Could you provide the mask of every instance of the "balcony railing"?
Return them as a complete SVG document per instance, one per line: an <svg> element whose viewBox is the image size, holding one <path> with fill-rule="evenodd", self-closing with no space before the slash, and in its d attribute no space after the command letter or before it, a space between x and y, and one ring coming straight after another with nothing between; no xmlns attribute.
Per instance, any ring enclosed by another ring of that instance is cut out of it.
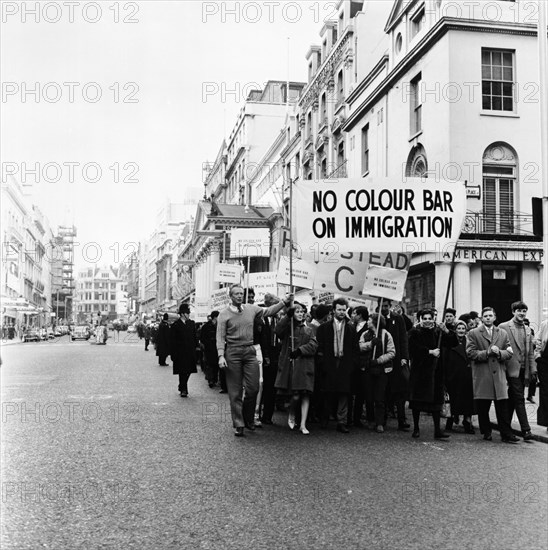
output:
<svg viewBox="0 0 548 550"><path fill-rule="evenodd" d="M542 237L534 234L533 229L533 219L532 214L511 211L496 214L483 212L474 212L468 211L465 217L461 235L461 239L507 240L536 241L541 241Z"/></svg>
<svg viewBox="0 0 548 550"><path fill-rule="evenodd" d="M326 179L331 179L346 178L347 176L347 162L345 159L345 161L337 166L336 169L327 175Z"/></svg>

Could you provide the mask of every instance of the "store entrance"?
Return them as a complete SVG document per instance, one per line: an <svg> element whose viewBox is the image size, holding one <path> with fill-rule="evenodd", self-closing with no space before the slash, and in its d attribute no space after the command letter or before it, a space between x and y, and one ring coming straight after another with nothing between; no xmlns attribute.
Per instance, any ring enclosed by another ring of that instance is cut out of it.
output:
<svg viewBox="0 0 548 550"><path fill-rule="evenodd" d="M482 307L490 306L494 308L497 316L496 324L506 321L512 317L511 304L521 299L521 266L505 264L482 265Z"/></svg>

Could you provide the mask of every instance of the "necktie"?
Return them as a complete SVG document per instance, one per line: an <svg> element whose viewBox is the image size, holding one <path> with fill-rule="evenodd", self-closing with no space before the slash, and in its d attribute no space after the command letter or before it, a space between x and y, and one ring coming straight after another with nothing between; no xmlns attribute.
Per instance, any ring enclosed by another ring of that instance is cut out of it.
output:
<svg viewBox="0 0 548 550"><path fill-rule="evenodd" d="M240 312L242 312L242 308L241 304L238 304L237 306L238 312L242 313Z"/></svg>

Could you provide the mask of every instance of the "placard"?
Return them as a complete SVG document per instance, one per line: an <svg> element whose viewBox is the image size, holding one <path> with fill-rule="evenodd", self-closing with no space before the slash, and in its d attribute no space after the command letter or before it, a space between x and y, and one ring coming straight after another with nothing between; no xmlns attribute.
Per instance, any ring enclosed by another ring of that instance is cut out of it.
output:
<svg viewBox="0 0 548 550"><path fill-rule="evenodd" d="M241 228L230 231L230 258L259 257L270 257L270 230L267 228Z"/></svg>
<svg viewBox="0 0 548 550"><path fill-rule="evenodd" d="M237 264L217 263L214 269L214 281L217 282L237 283L241 283L242 266Z"/></svg>
<svg viewBox="0 0 548 550"><path fill-rule="evenodd" d="M229 295L229 288L224 288L213 292L211 295L209 303L211 310L216 310L220 311L230 304L231 302Z"/></svg>
<svg viewBox="0 0 548 550"><path fill-rule="evenodd" d="M207 318L210 313L215 308L211 308L210 303L210 299L202 297L198 298L197 296L194 303L194 320L197 322L207 322Z"/></svg>
<svg viewBox="0 0 548 550"><path fill-rule="evenodd" d="M293 286L311 289L314 288L313 283L314 274L316 270L315 266L301 259L294 258L293 265ZM289 258L281 255L277 275L277 281L279 284L290 285L290 279Z"/></svg>
<svg viewBox="0 0 548 550"><path fill-rule="evenodd" d="M365 281L363 289L363 294L371 296L380 297L395 301L400 301L403 297L407 275L407 271L377 266L370 265L366 273Z"/></svg>
<svg viewBox="0 0 548 550"><path fill-rule="evenodd" d="M436 181L434 185L430 182L417 178L407 178L403 181L396 178L364 178L360 179L338 179L336 187L328 181L302 180L295 184L293 190L292 220L295 231L295 241L302 250L331 245L339 252L350 252L361 249L370 252L394 252L404 250L406 243L420 242L423 251L435 251L450 243L458 241L466 209L466 192L464 182Z"/></svg>
<svg viewBox="0 0 548 550"><path fill-rule="evenodd" d="M249 273L249 287L254 289L255 293L255 303L260 303L264 302L264 297L267 292L276 296L278 295L277 281L277 272L258 272L258 273ZM246 284L247 282L247 275L246 277Z"/></svg>

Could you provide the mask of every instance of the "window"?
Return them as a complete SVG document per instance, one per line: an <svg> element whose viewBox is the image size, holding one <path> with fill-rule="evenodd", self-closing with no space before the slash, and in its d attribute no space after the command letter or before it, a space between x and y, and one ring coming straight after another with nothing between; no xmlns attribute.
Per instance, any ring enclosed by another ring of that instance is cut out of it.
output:
<svg viewBox="0 0 548 550"><path fill-rule="evenodd" d="M343 72L344 71L340 70L337 77L337 92L338 94L337 98L338 100L338 104L342 102L344 98L344 83Z"/></svg>
<svg viewBox="0 0 548 550"><path fill-rule="evenodd" d="M420 72L411 82L411 86L410 90L411 94L411 116L410 131L412 136L422 131L422 104L421 83L422 79Z"/></svg>
<svg viewBox="0 0 548 550"><path fill-rule="evenodd" d="M362 175L368 174L369 170L369 123L362 129Z"/></svg>
<svg viewBox="0 0 548 550"><path fill-rule="evenodd" d="M399 32L396 38L395 48L396 54L399 54L401 52L403 44L403 40L401 32L400 34Z"/></svg>
<svg viewBox="0 0 548 550"><path fill-rule="evenodd" d="M320 177L321 179L325 179L327 176L327 159L325 158L323 158L321 162L320 171Z"/></svg>
<svg viewBox="0 0 548 550"><path fill-rule="evenodd" d="M310 138L312 137L312 115L310 111L307 116L307 137Z"/></svg>
<svg viewBox="0 0 548 550"><path fill-rule="evenodd" d="M343 140L342 139L337 148L337 166L340 167L345 161L345 145Z"/></svg>
<svg viewBox="0 0 548 550"><path fill-rule="evenodd" d="M325 122L326 124L327 114L326 99L326 95L324 92L321 97L321 104L320 102L321 108L321 115L320 126L321 128Z"/></svg>
<svg viewBox="0 0 548 550"><path fill-rule="evenodd" d="M424 25L425 15L425 10L424 5L416 14L411 17L411 24L410 35L412 39L421 31Z"/></svg>
<svg viewBox="0 0 548 550"><path fill-rule="evenodd" d="M482 108L485 110L513 112L514 108L514 99L513 95L514 87L514 52L505 50L498 50L482 49Z"/></svg>
<svg viewBox="0 0 548 550"><path fill-rule="evenodd" d="M483 157L483 231L487 233L514 233L514 191L517 167L517 160L515 152L507 144L497 143L487 148Z"/></svg>
<svg viewBox="0 0 548 550"><path fill-rule="evenodd" d="M406 165L406 176L420 178L428 178L428 167L426 153L424 147L420 144L412 149L408 157Z"/></svg>

